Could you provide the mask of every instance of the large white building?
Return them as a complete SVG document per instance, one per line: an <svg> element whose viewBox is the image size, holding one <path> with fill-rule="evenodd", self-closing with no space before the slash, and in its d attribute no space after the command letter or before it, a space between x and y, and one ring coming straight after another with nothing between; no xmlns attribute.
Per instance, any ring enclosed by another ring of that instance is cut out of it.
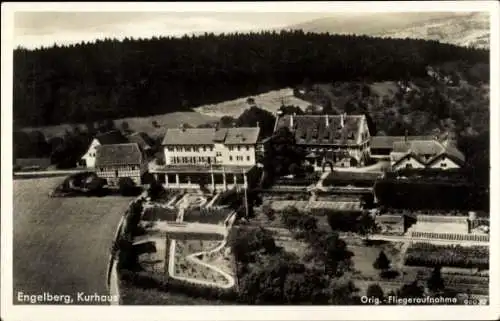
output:
<svg viewBox="0 0 500 321"><path fill-rule="evenodd" d="M202 187L213 190L224 190L234 187L248 187L248 176L256 166L256 146L260 131L259 127L215 128L181 128L167 129L162 145L164 146L165 166L156 169L154 173L163 181L166 188L198 188Z"/></svg>
<svg viewBox="0 0 500 321"><path fill-rule="evenodd" d="M90 168L94 168L96 160L98 147L103 145L122 144L129 143L129 141L121 132L117 130L113 130L108 132L96 135L96 136L92 141L84 155L81 158L78 165L84 167Z"/></svg>
<svg viewBox="0 0 500 321"><path fill-rule="evenodd" d="M354 167L363 166L370 156L370 135L366 118L364 115L352 115L342 114L340 115L283 115L277 118L274 131L275 133L283 127L287 128L294 134L297 145L302 146L308 153L307 158L316 170L324 170L331 169L335 167Z"/></svg>

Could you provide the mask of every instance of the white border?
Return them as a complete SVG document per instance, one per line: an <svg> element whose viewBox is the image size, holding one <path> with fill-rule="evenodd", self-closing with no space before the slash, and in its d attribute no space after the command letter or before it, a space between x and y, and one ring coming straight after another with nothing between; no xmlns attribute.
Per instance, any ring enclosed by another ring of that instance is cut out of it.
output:
<svg viewBox="0 0 500 321"><path fill-rule="evenodd" d="M499 220L499 203L494 200L493 195L498 195L499 188L498 183L500 158L498 149L499 127L499 62L499 7L496 1L389 2L278 2L166 3L2 3L2 110L1 125L2 152L1 199L2 208L1 223L2 264L1 275L1 317L5 320L85 320L102 319L137 320L145 318L158 319L162 317L166 319L215 320L270 320L317 320L340 319L348 320L363 319L385 320L438 319L449 320L498 319L500 315L498 289L500 283L498 269L499 238L498 234ZM404 307L368 306L296 307L292 306L268 307L257 306L147 307L115 306L99 307L45 306L12 306L12 168L11 164L12 150L12 72L13 16L14 11L113 11L117 12L134 11L166 11L275 12L376 12L439 11L443 12L456 11L486 11L490 13L491 32L490 51L491 80L490 84L491 92L490 100L491 120L491 232L490 306L434 307Z"/></svg>

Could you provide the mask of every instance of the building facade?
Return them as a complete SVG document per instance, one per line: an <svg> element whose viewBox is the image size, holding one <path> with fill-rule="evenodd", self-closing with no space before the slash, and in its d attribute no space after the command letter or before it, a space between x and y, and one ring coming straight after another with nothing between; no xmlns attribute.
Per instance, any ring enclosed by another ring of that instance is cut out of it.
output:
<svg viewBox="0 0 500 321"><path fill-rule="evenodd" d="M84 167L91 168L95 167L96 156L97 152L97 148L102 145L119 144L127 143L129 142L127 138L121 134L121 132L115 130L111 131L97 135L92 141L87 151L81 158L78 165Z"/></svg>
<svg viewBox="0 0 500 321"><path fill-rule="evenodd" d="M179 128L167 129L163 142L165 161L165 166L156 169L155 174L164 184L166 188L205 188L209 190L224 190L235 187L247 188L249 175L256 166L256 147L260 131L259 127L239 127L237 128Z"/></svg>
<svg viewBox="0 0 500 321"><path fill-rule="evenodd" d="M442 141L437 139L429 140L407 140L394 142L393 146L393 150L390 154L391 168L394 172L405 168L418 169L431 168L444 170L461 168L465 162L465 156L457 149L453 143L447 140Z"/></svg>
<svg viewBox="0 0 500 321"><path fill-rule="evenodd" d="M297 145L301 146L306 150L308 162L314 166L315 170L320 171L330 170L336 167L354 167L363 166L370 157L370 135L366 118L364 115L352 115L343 114L339 115L286 115L278 116L274 130L275 134L281 128L286 127L294 134Z"/></svg>
<svg viewBox="0 0 500 321"><path fill-rule="evenodd" d="M98 176L107 180L108 185L113 186L117 186L120 178L125 177L131 178L136 185L140 185L142 176L147 170L147 164L143 153L137 143L127 143L123 144L100 145L96 149L95 171Z"/></svg>

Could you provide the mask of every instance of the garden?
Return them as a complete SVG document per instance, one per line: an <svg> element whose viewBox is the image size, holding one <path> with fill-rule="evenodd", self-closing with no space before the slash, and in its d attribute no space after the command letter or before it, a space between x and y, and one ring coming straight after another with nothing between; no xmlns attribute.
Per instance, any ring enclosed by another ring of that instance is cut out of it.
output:
<svg viewBox="0 0 500 321"><path fill-rule="evenodd" d="M209 282L224 286L228 284L229 282L224 275L211 268L196 263L192 260L188 259L188 256L199 252L212 250L221 244L221 241L205 240L196 240L192 239L190 240L176 240L175 244L174 265L174 276Z"/></svg>
<svg viewBox="0 0 500 321"><path fill-rule="evenodd" d="M489 251L488 247L482 246L473 246L467 247L456 245L437 245L426 243L413 243L407 250L405 257L405 264L412 266L423 266L427 267L444 266L466 268L489 269Z"/></svg>
<svg viewBox="0 0 500 321"><path fill-rule="evenodd" d="M302 176L297 176L289 177L285 176L281 177L275 179L274 184L274 185L291 186L308 186L314 184L316 184L320 178L320 173L316 172L311 172L313 173L306 173Z"/></svg>
<svg viewBox="0 0 500 321"><path fill-rule="evenodd" d="M373 187L377 179L381 177L381 173L367 172L358 172L336 171L332 171L323 181L323 186L344 186L367 187Z"/></svg>
<svg viewBox="0 0 500 321"><path fill-rule="evenodd" d="M149 206L144 209L141 219L143 221L151 222L160 221L165 221L172 222L177 220L178 210L174 208L163 207L157 206Z"/></svg>
<svg viewBox="0 0 500 321"><path fill-rule="evenodd" d="M227 219L230 214L234 212L231 208L208 208L190 208L185 211L183 219L184 222L193 222L209 224L221 224Z"/></svg>

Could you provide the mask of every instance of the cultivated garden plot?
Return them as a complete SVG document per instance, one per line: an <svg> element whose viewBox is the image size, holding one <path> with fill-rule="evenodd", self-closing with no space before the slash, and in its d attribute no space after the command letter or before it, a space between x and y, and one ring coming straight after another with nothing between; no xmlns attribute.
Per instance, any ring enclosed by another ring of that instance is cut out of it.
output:
<svg viewBox="0 0 500 321"><path fill-rule="evenodd" d="M213 283L223 286L229 283L228 282L227 278L222 274L214 269L204 266L189 259L188 256L200 252L204 251L208 252L216 248L221 243L216 241L196 240L176 240L175 244L174 263L174 272L175 276L180 277Z"/></svg>
<svg viewBox="0 0 500 321"><path fill-rule="evenodd" d="M228 208L191 208L186 210L183 217L183 222L193 222L209 224L223 224L225 220L226 220L233 211L232 209Z"/></svg>
<svg viewBox="0 0 500 321"><path fill-rule="evenodd" d="M468 247L456 245L437 245L426 243L413 243L406 252L405 261L405 265L430 267L443 266L466 268L489 269L489 248L485 246L470 246Z"/></svg>
<svg viewBox="0 0 500 321"><path fill-rule="evenodd" d="M162 221L168 221L172 222L177 220L176 219L178 214L178 209L156 206L152 206L150 207L146 207L141 217L142 222L143 221L149 222Z"/></svg>

